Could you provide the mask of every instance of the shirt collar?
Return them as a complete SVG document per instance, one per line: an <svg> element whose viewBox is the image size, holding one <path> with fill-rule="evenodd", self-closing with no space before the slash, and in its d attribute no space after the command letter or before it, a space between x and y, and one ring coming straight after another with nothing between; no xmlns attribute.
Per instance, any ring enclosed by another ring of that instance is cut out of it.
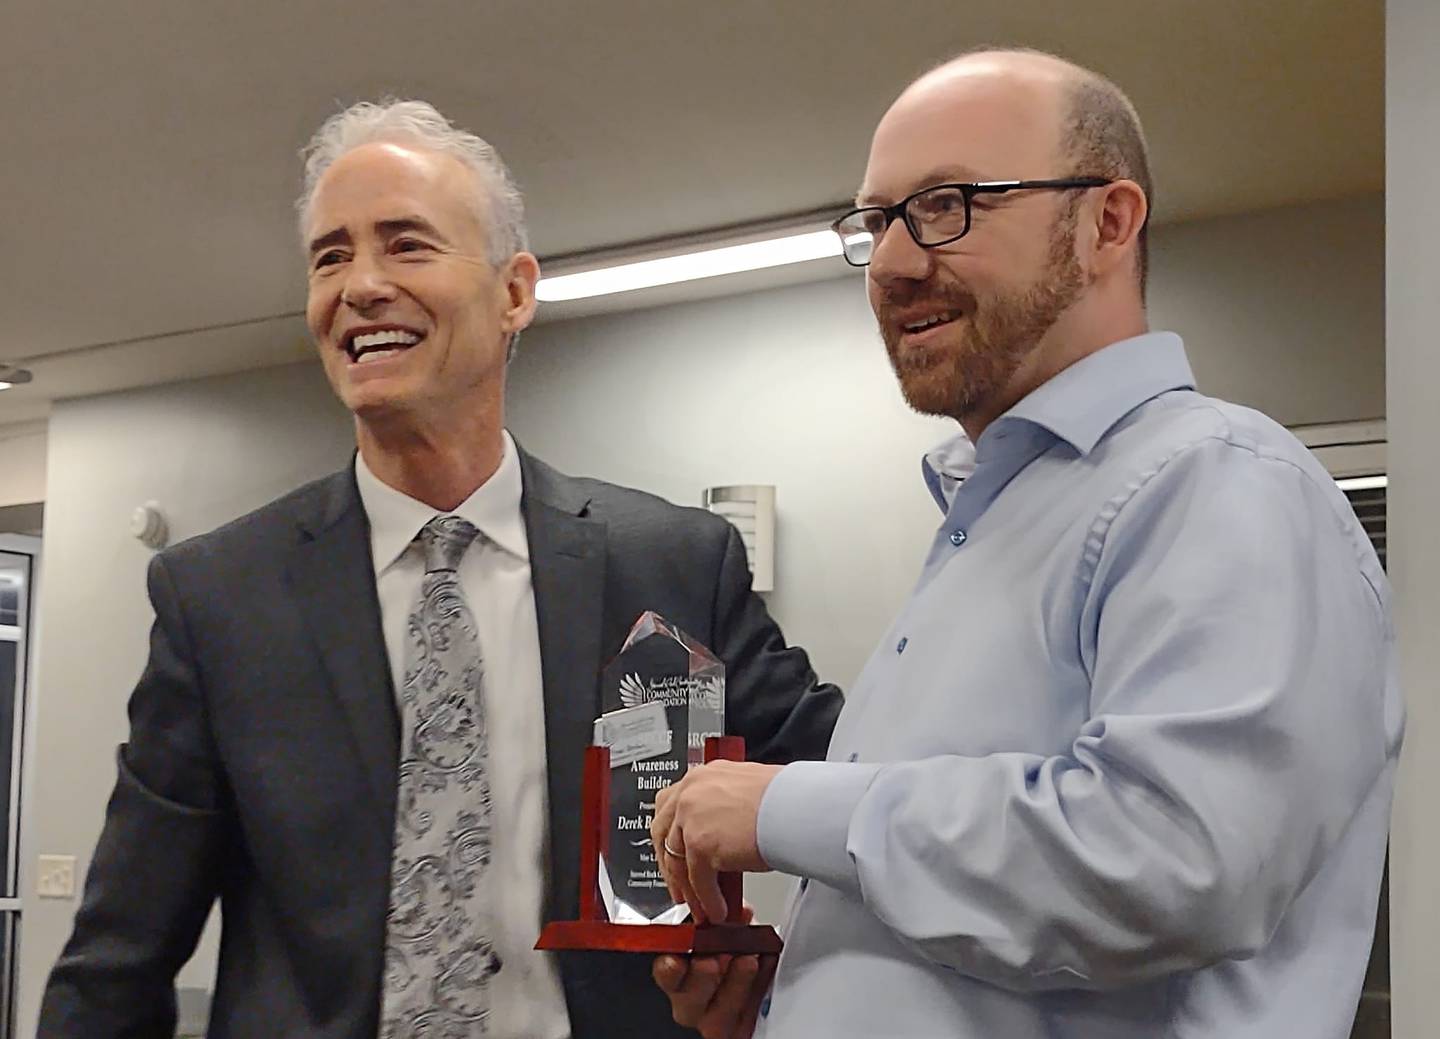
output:
<svg viewBox="0 0 1440 1039"><path fill-rule="evenodd" d="M428 521L444 513L385 484L366 465L362 455L357 452L355 466L357 485L370 527L372 557L377 577L396 563ZM528 543L521 510L523 484L517 449L507 430L503 432L503 453L501 463L495 473L449 514L460 516L474 525L484 537L512 555L528 560Z"/></svg>
<svg viewBox="0 0 1440 1039"><path fill-rule="evenodd" d="M973 474L977 461L1003 450L998 441L1015 436L1018 425L1040 429L1071 445L1083 458L1130 411L1160 394L1175 389L1194 389L1195 383L1180 336L1169 332L1154 332L1118 341L1076 362L1033 391L987 427L976 446L962 432L926 454L921 466L927 486L942 508L947 508L959 483Z"/></svg>
<svg viewBox="0 0 1440 1039"><path fill-rule="evenodd" d="M1194 388L1195 383L1180 336L1169 332L1154 332L1116 342L1078 361L1023 398L990 428L1007 420L1027 422L1046 429L1075 448L1080 455L1088 455L1108 431L1133 409L1166 391ZM992 429L987 429L980 439L982 451Z"/></svg>

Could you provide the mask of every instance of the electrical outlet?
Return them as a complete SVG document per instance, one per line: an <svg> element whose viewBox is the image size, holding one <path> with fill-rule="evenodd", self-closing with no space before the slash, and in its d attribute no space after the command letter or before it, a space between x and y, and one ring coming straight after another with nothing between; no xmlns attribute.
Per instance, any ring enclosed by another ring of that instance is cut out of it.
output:
<svg viewBox="0 0 1440 1039"><path fill-rule="evenodd" d="M39 869L37 885L37 894L43 898L72 899L75 894L75 856L41 855L39 859Z"/></svg>

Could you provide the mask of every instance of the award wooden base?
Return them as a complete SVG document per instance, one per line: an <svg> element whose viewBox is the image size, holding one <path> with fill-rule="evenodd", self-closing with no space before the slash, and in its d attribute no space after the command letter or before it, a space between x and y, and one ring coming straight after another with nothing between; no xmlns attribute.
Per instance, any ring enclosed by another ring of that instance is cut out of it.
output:
<svg viewBox="0 0 1440 1039"><path fill-rule="evenodd" d="M779 954L783 942L772 926L741 923L742 874L720 873L719 882L730 915L726 922L667 924L617 924L609 921L600 894L598 873L602 855L608 854L609 748L588 746L584 760L579 920L550 922L543 930L535 948L545 950L597 950L641 953L706 954ZM738 736L707 737L704 760L744 760L744 740Z"/></svg>

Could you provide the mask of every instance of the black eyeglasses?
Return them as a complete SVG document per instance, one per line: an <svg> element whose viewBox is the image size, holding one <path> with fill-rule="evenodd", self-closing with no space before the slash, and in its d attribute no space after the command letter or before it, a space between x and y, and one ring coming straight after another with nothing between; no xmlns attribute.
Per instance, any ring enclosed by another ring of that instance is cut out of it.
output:
<svg viewBox="0 0 1440 1039"><path fill-rule="evenodd" d="M1076 177L1061 179L1025 180L940 184L915 192L894 205L861 207L847 213L830 226L841 239L844 258L850 265L863 267L869 264L875 246L893 221L900 219L915 242L926 249L942 246L964 237L971 230L973 198L983 194L1001 194L1019 190L1066 190L1099 187L1113 183L1110 177Z"/></svg>

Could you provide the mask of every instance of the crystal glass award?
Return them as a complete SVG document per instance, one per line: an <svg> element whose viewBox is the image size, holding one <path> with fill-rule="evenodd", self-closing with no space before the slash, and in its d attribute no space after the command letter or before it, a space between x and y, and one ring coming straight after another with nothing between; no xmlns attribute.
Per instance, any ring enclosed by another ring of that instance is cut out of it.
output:
<svg viewBox="0 0 1440 1039"><path fill-rule="evenodd" d="M611 774L607 823L610 828L609 853L600 879L609 919L618 922L678 923L685 915L670 900L649 835L657 791L681 778L690 766L703 760L705 738L724 735L724 666L707 649L651 612L638 619L619 655L601 674L603 716L596 723L595 743L609 747Z"/></svg>
<svg viewBox="0 0 1440 1039"><path fill-rule="evenodd" d="M715 759L744 760L743 739L724 736L725 667L708 649L657 614L647 611L637 620L618 655L601 673L602 711L585 761L581 853L581 920L548 923L536 947L552 949L608 949L653 952L779 952L780 939L772 927L740 923L741 875L721 874L720 881L732 919L698 925L688 920L688 908L671 901L649 835L658 791L681 778L692 765Z"/></svg>

